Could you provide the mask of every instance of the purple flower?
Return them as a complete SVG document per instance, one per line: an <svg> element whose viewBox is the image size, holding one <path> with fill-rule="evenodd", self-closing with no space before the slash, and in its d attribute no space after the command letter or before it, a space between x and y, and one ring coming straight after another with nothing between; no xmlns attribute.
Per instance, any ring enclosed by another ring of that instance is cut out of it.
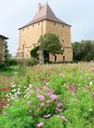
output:
<svg viewBox="0 0 94 128"><path fill-rule="evenodd" d="M39 100L44 100L45 98L43 95L37 94L37 98L41 99Z"/></svg>
<svg viewBox="0 0 94 128"><path fill-rule="evenodd" d="M44 122L39 122L41 123L37 124L37 127L40 127L44 125Z"/></svg>
<svg viewBox="0 0 94 128"><path fill-rule="evenodd" d="M56 111L60 113L61 111L62 113L62 110L58 108L55 108Z"/></svg>
<svg viewBox="0 0 94 128"><path fill-rule="evenodd" d="M48 118L51 117L51 114L47 114L49 115L44 115L44 118Z"/></svg>
<svg viewBox="0 0 94 128"><path fill-rule="evenodd" d="M57 103L57 107L61 107L63 104L64 103Z"/></svg>
<svg viewBox="0 0 94 128"><path fill-rule="evenodd" d="M58 96L54 94L50 96L51 100L57 100Z"/></svg>
<svg viewBox="0 0 94 128"><path fill-rule="evenodd" d="M69 121L63 116L56 116L59 118L63 119L65 121Z"/></svg>

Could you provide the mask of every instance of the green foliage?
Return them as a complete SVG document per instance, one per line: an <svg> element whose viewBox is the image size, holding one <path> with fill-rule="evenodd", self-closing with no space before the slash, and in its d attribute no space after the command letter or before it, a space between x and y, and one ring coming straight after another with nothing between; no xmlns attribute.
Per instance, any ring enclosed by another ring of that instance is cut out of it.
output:
<svg viewBox="0 0 94 128"><path fill-rule="evenodd" d="M48 52L49 53L55 54L62 53L63 53L63 50L60 48L62 48L60 42L59 37L56 35L52 33L48 33L44 34L42 37L41 35L38 41L40 44L40 48L43 50Z"/></svg>
<svg viewBox="0 0 94 128"><path fill-rule="evenodd" d="M36 46L35 48L30 51L30 53L31 57L38 58L38 53L37 53L39 49L39 46Z"/></svg>
<svg viewBox="0 0 94 128"><path fill-rule="evenodd" d="M38 60L37 59L32 57L32 58L26 60L25 62L27 66L33 66L38 64Z"/></svg>
<svg viewBox="0 0 94 128"><path fill-rule="evenodd" d="M45 128L93 128L94 126L94 102L93 104L94 98L94 62L89 62L91 63L68 64L63 64L54 65L56 64L48 65L39 65L31 67L25 67L25 69L17 72L12 78L11 89L7 92L6 97L8 103L6 107L3 108L0 114L0 127L3 128L17 128L15 127L22 128L37 128L38 126L37 125L41 123L43 125L39 127ZM1 92L1 96L5 95L3 94L5 93Z"/></svg>
<svg viewBox="0 0 94 128"><path fill-rule="evenodd" d="M92 41L88 40L83 40L80 42L74 42L73 45L73 57L74 61L87 61L94 60L94 43Z"/></svg>
<svg viewBox="0 0 94 128"><path fill-rule="evenodd" d="M18 60L16 59L14 59L10 58L12 59L7 59L7 61L6 61L8 66L16 66L18 64Z"/></svg>
<svg viewBox="0 0 94 128"><path fill-rule="evenodd" d="M33 58L27 59L19 59L18 61L18 65L23 66L33 66L38 64L38 60L37 59L32 57Z"/></svg>

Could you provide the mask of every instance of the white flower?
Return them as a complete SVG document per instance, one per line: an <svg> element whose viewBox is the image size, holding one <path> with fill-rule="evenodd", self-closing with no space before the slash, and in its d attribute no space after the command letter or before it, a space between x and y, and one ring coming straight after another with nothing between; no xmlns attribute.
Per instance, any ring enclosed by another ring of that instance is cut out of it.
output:
<svg viewBox="0 0 94 128"><path fill-rule="evenodd" d="M16 85L12 85L12 87L16 87Z"/></svg>
<svg viewBox="0 0 94 128"><path fill-rule="evenodd" d="M20 95L21 94L18 90L17 94Z"/></svg>
<svg viewBox="0 0 94 128"><path fill-rule="evenodd" d="M88 84L92 85L92 81Z"/></svg>
<svg viewBox="0 0 94 128"><path fill-rule="evenodd" d="M15 89L13 90L11 91L14 92L17 90Z"/></svg>
<svg viewBox="0 0 94 128"><path fill-rule="evenodd" d="M32 88L32 85L30 84L29 83L29 87Z"/></svg>
<svg viewBox="0 0 94 128"><path fill-rule="evenodd" d="M18 88L18 91L20 91L20 88Z"/></svg>

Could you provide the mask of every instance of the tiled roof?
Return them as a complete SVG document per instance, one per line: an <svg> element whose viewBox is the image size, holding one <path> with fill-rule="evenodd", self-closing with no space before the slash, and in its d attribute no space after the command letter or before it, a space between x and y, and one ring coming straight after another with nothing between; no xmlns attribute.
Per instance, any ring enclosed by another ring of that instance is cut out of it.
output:
<svg viewBox="0 0 94 128"><path fill-rule="evenodd" d="M34 17L31 22L30 22L24 26L18 29L20 29L26 27L33 24L41 21L46 19L49 20L54 21L59 23L64 24L68 26L72 26L68 24L61 20L57 18L48 4L44 4L46 5L41 6L39 11L38 11Z"/></svg>
<svg viewBox="0 0 94 128"><path fill-rule="evenodd" d="M9 38L2 35L0 35L1 38L5 39L9 39Z"/></svg>

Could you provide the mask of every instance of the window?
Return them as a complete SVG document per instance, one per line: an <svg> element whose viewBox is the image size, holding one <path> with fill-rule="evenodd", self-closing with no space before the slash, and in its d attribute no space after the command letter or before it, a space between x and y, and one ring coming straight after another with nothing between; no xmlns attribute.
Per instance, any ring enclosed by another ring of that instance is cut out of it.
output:
<svg viewBox="0 0 94 128"><path fill-rule="evenodd" d="M34 24L32 27L34 28Z"/></svg>
<svg viewBox="0 0 94 128"><path fill-rule="evenodd" d="M57 56L55 54L55 63L57 60Z"/></svg>
<svg viewBox="0 0 94 128"><path fill-rule="evenodd" d="M40 23L37 24L40 25Z"/></svg>
<svg viewBox="0 0 94 128"><path fill-rule="evenodd" d="M64 43L64 40L62 40L62 43Z"/></svg>
<svg viewBox="0 0 94 128"><path fill-rule="evenodd" d="M64 28L64 25L63 26Z"/></svg>
<svg viewBox="0 0 94 128"><path fill-rule="evenodd" d="M63 56L63 61L65 61L65 56Z"/></svg>
<svg viewBox="0 0 94 128"><path fill-rule="evenodd" d="M56 25L55 21L54 24L55 25Z"/></svg>

